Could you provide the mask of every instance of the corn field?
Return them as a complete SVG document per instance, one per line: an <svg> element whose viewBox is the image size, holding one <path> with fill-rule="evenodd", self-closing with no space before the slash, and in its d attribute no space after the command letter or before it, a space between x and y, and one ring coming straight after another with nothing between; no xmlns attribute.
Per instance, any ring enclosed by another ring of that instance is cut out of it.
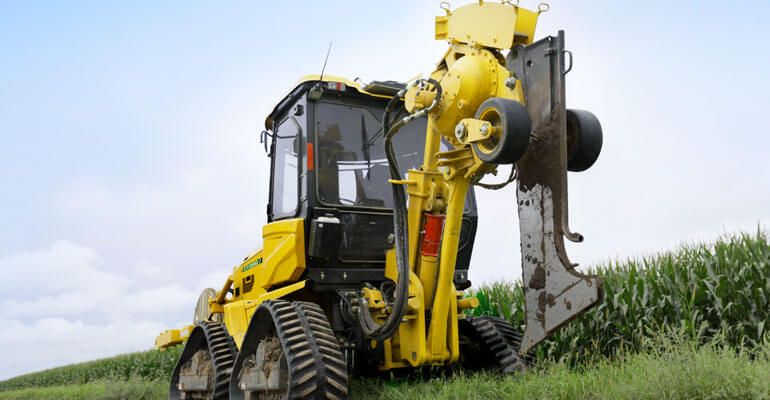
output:
<svg viewBox="0 0 770 400"><path fill-rule="evenodd" d="M178 346L167 351L151 351L128 354L105 359L56 368L36 373L20 376L0 383L0 392L10 390L31 387L40 387L66 385L84 384L102 379L128 380L130 378L137 378L148 381L158 379L169 380L176 362L182 350L182 346Z"/></svg>
<svg viewBox="0 0 770 400"><path fill-rule="evenodd" d="M625 262L615 262L592 269L591 273L597 273L605 279L606 299L601 305L562 328L553 338L536 349L537 359L566 361L571 364L586 362L598 357L612 356L618 352L638 352L651 342L645 339L659 332L669 330L681 331L692 339L706 341L718 335L730 346L753 346L762 342L770 321L770 244L766 233L758 230L756 234L725 235L713 243L684 246L677 250ZM471 292L482 304L472 312L476 315L490 315L503 317L523 329L524 325L523 292L520 283L497 283Z"/></svg>

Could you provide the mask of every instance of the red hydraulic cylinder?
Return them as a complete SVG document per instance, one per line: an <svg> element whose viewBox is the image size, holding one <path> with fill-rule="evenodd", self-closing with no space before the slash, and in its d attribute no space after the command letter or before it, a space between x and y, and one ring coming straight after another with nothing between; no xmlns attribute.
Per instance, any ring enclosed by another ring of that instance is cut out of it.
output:
<svg viewBox="0 0 770 400"><path fill-rule="evenodd" d="M445 215L436 215L428 213L424 213L424 226L420 251L421 255L426 256L437 257L439 252L440 244L444 225Z"/></svg>

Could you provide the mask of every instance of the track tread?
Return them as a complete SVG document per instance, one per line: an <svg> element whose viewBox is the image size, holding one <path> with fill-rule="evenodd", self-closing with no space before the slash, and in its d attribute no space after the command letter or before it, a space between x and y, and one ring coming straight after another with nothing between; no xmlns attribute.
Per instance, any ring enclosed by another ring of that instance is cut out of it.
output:
<svg viewBox="0 0 770 400"><path fill-rule="evenodd" d="M201 329L205 337L204 345L207 347L214 367L214 386L209 400L225 400L229 398L229 386L232 369L235 360L236 350L235 345L232 339L228 334L223 324L212 321L202 321L197 324L196 329ZM180 369L187 360L184 356L187 354L191 355L203 348L202 347L187 349L190 344L188 339L186 346L175 367L172 377L170 395L170 399L177 399L181 397L181 393L175 387L179 374Z"/></svg>
<svg viewBox="0 0 770 400"><path fill-rule="evenodd" d="M347 397L348 387L347 365L328 321L321 308L313 302L292 302L295 308L302 318L302 324L306 334L306 338L312 350L312 367L315 371L313 383L315 390L309 392L302 389L302 393L311 393L302 398L330 399L342 399Z"/></svg>
<svg viewBox="0 0 770 400"><path fill-rule="evenodd" d="M517 353L521 342L521 334L511 325L504 319L493 317L486 317L466 316L464 326L468 329L472 329L476 335L475 336L481 339L481 345L490 351L494 357L500 370L507 375L514 375L527 367L531 363L532 359L529 355L523 358Z"/></svg>
<svg viewBox="0 0 770 400"><path fill-rule="evenodd" d="M268 312L275 328L274 334L279 339L289 369L287 399L346 399L348 391L348 377L346 361L323 310L317 304L306 302L291 302L276 299L263 302L259 307ZM231 388L235 391L237 382L233 381Z"/></svg>

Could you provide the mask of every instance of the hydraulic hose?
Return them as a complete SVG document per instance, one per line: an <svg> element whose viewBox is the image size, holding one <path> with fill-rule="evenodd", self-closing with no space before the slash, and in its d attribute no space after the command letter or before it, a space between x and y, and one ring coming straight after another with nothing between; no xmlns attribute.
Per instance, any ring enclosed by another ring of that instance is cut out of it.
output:
<svg viewBox="0 0 770 400"><path fill-rule="evenodd" d="M375 340L384 340L390 338L397 330L406 313L408 298L409 275L411 270L409 262L409 252L407 234L408 222L405 190L401 184L392 183L391 187L392 191L394 216L394 242L398 275L391 312L382 324L377 323L372 317L366 304L361 300L362 307L358 314L360 325L365 336ZM386 107L383 117L383 132L386 132L384 143L386 156L388 161L390 175L392 180L402 180L396 156L393 150L392 139L401 127L415 119L424 116L435 107L441 95L441 88L438 82L432 79L416 81L393 97ZM431 83L436 89L436 97L429 107L418 111L399 120L391 126L390 115L398 104L408 88L422 82Z"/></svg>

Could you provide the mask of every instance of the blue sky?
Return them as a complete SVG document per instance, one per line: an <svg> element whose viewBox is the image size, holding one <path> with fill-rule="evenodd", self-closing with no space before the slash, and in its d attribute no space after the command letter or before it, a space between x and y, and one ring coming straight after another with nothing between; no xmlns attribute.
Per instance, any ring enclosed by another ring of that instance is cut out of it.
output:
<svg viewBox="0 0 770 400"><path fill-rule="evenodd" d="M433 40L433 17L442 13L434 1L344 2L44 2L0 1L0 302L0 352L0 379L56 365L149 348L158 330L188 322L201 288L221 285L231 267L259 243L266 201L268 165L256 137L269 110L301 75L319 73L329 41L333 42L327 73L353 78L402 80L431 71L447 44ZM764 1L708 2L554 1L538 26L538 37L564 29L576 62L567 82L569 107L590 109L602 119L606 143L597 165L586 173L570 175L571 226L586 236L586 242L568 247L572 260L584 265L673 247L684 241L713 238L721 232L755 228L770 223L770 169L767 127L770 57L764 42L769 35L770 4ZM481 218L471 277L475 283L519 277L518 228L512 190L478 193ZM535 2L522 1L522 6L537 7Z"/></svg>

